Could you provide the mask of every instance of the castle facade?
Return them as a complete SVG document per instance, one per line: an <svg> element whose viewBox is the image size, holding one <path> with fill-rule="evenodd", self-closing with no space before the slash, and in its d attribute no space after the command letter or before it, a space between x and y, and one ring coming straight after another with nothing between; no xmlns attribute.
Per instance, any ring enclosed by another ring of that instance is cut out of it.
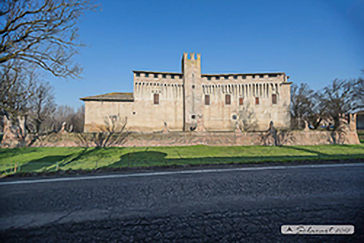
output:
<svg viewBox="0 0 364 243"><path fill-rule="evenodd" d="M275 127L283 129L290 127L290 88L291 82L288 82L286 74L282 72L276 73L241 73L219 74L201 74L201 55L193 53L184 53L182 59L182 73L142 71L134 71L134 93L121 93L117 92L81 98L85 103L85 132L93 132L105 130L105 126L110 126L110 121L120 120L126 127L127 131L146 132L152 132L165 130L174 131L256 131L267 130L271 121L273 122Z"/></svg>

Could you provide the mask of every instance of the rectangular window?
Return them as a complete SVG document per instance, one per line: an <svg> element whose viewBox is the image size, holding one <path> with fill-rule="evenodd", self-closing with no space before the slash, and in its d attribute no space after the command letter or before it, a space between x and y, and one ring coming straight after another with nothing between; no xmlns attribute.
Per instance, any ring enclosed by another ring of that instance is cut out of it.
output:
<svg viewBox="0 0 364 243"><path fill-rule="evenodd" d="M166 74L163 74L162 77L165 78L166 78Z"/></svg>
<svg viewBox="0 0 364 243"><path fill-rule="evenodd" d="M158 78L158 74L154 74L154 78Z"/></svg>
<svg viewBox="0 0 364 243"><path fill-rule="evenodd" d="M159 94L154 94L154 104L157 105L159 104Z"/></svg>
<svg viewBox="0 0 364 243"><path fill-rule="evenodd" d="M216 80L219 80L220 78L221 77L216 77Z"/></svg>
<svg viewBox="0 0 364 243"><path fill-rule="evenodd" d="M277 77L277 74L269 74L269 77Z"/></svg>
<svg viewBox="0 0 364 243"><path fill-rule="evenodd" d="M148 77L150 75L147 73L146 72L145 77Z"/></svg>
<svg viewBox="0 0 364 243"><path fill-rule="evenodd" d="M136 77L140 77L140 73L136 73Z"/></svg>
<svg viewBox="0 0 364 243"><path fill-rule="evenodd" d="M171 79L174 79L174 75L171 75Z"/></svg>
<svg viewBox="0 0 364 243"><path fill-rule="evenodd" d="M256 97L255 100L255 104L258 105L259 105L259 97Z"/></svg>
<svg viewBox="0 0 364 243"><path fill-rule="evenodd" d="M260 78L264 78L264 75L259 75Z"/></svg>
<svg viewBox="0 0 364 243"><path fill-rule="evenodd" d="M242 79L246 79L246 76L242 76Z"/></svg>
<svg viewBox="0 0 364 243"><path fill-rule="evenodd" d="M239 98L239 104L240 106L243 105L243 98Z"/></svg>
<svg viewBox="0 0 364 243"><path fill-rule="evenodd" d="M205 95L205 105L210 105L210 95Z"/></svg>
<svg viewBox="0 0 364 243"><path fill-rule="evenodd" d="M208 75L207 80L211 80L211 77L209 76Z"/></svg>
<svg viewBox="0 0 364 243"><path fill-rule="evenodd" d="M237 79L238 75L237 77L236 75L232 78Z"/></svg>
<svg viewBox="0 0 364 243"><path fill-rule="evenodd" d="M226 105L230 105L231 103L231 97L228 93L226 96L225 94L225 103Z"/></svg>
<svg viewBox="0 0 364 243"><path fill-rule="evenodd" d="M225 75L225 79L228 79L230 77L226 76Z"/></svg>
<svg viewBox="0 0 364 243"><path fill-rule="evenodd" d="M272 94L272 104L277 104L277 95L276 94Z"/></svg>

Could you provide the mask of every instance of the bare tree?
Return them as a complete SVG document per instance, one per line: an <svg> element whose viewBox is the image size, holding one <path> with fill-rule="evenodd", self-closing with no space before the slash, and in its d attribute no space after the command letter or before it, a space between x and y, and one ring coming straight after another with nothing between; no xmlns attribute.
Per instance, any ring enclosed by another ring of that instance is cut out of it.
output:
<svg viewBox="0 0 364 243"><path fill-rule="evenodd" d="M347 115L355 111L358 107L358 97L355 95L357 92L356 88L361 84L354 80L343 80L335 79L332 83L324 88L322 93L320 96L320 101L327 114L333 121L333 130L337 130L340 126L344 117Z"/></svg>
<svg viewBox="0 0 364 243"><path fill-rule="evenodd" d="M238 110L239 116L240 129L244 131L253 130L255 130L257 126L257 120L254 111L250 108L249 104L246 106L241 107L239 111Z"/></svg>
<svg viewBox="0 0 364 243"><path fill-rule="evenodd" d="M55 99L54 97L52 85L51 87L49 83L38 83L34 90L34 94L29 100L30 112L29 110L28 128L32 128L33 132L38 133L44 131L44 122L49 119L56 109Z"/></svg>
<svg viewBox="0 0 364 243"><path fill-rule="evenodd" d="M89 146L95 145L98 147L107 147L121 144L130 133L126 131L126 127L128 118L126 116L123 120L118 113L118 115L112 115L104 117L104 125L99 127L100 132L92 134L92 137L82 133L77 134L79 141L80 146Z"/></svg>
<svg viewBox="0 0 364 243"><path fill-rule="evenodd" d="M85 108L83 104L82 106L77 109L77 110L71 118L69 122L70 126L72 126L72 128L70 131L78 133L83 132L84 124Z"/></svg>
<svg viewBox="0 0 364 243"><path fill-rule="evenodd" d="M35 84L38 77L35 73L33 69L25 70L21 68L21 64L15 61L14 61L0 67L0 108L3 112L8 114L10 120L14 120L20 115L26 114L29 109L27 101L32 97Z"/></svg>
<svg viewBox="0 0 364 243"><path fill-rule="evenodd" d="M318 114L315 111L317 107L317 99L314 99L318 96L313 90L309 88L308 84L304 83L301 83L300 86L294 84L291 88L291 115L293 119L293 125L292 123L293 128L301 128L305 124L304 121L310 120L311 117L311 120L315 119L315 114Z"/></svg>
<svg viewBox="0 0 364 243"><path fill-rule="evenodd" d="M58 131L61 129L62 125L65 121L68 127L71 123L72 118L75 114L74 108L66 105L61 105L57 107L56 111L55 111L50 124L47 126L51 125L52 126L52 130Z"/></svg>
<svg viewBox="0 0 364 243"><path fill-rule="evenodd" d="M38 67L50 72L55 76L60 77L78 77L82 70L79 65L72 63L72 58L77 52L78 47L83 46L75 40L78 34L77 21L85 11L97 9L92 0L83 0L79 1L73 0L42 0L38 1L28 0L3 0L1 4L0 17L4 20L0 24L0 64L4 64L16 60L26 63L34 64Z"/></svg>
<svg viewBox="0 0 364 243"><path fill-rule="evenodd" d="M364 109L364 78L362 77L360 77L351 84L354 86L352 90L353 100L352 108L355 112L356 111ZM364 74L364 70L362 70L362 74Z"/></svg>

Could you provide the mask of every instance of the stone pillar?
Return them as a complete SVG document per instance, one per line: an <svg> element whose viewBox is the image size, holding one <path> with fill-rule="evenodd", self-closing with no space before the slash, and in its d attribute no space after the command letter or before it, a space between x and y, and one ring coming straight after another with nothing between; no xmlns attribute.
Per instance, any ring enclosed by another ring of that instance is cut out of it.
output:
<svg viewBox="0 0 364 243"><path fill-rule="evenodd" d="M166 121L165 123L164 121L164 128L162 132L163 133L168 133L169 131L167 125Z"/></svg>
<svg viewBox="0 0 364 243"><path fill-rule="evenodd" d="M20 137L25 138L27 135L26 126L26 122L27 116L25 115L21 116L19 116L18 119L20 129L19 134Z"/></svg>
<svg viewBox="0 0 364 243"><path fill-rule="evenodd" d="M66 129L65 131L66 122L63 122L62 125L62 129L61 127L60 133L67 133Z"/></svg>
<svg viewBox="0 0 364 243"><path fill-rule="evenodd" d="M242 133L242 131L240 127L238 120L235 124L235 132L238 133Z"/></svg>
<svg viewBox="0 0 364 243"><path fill-rule="evenodd" d="M14 131L13 126L13 125L10 119L8 119L7 115L4 115L3 118L3 137L1 143L1 147L16 147L18 143L18 137L16 131Z"/></svg>
<svg viewBox="0 0 364 243"><path fill-rule="evenodd" d="M349 123L349 127L350 131L356 131L356 124L357 114L355 113L353 114L349 114L349 119L350 119Z"/></svg>
<svg viewBox="0 0 364 243"><path fill-rule="evenodd" d="M197 125L196 132L206 132L206 130L204 126L204 122L203 115L201 115L197 117Z"/></svg>
<svg viewBox="0 0 364 243"><path fill-rule="evenodd" d="M306 120L304 120L304 130L302 131L310 131L309 126L308 128L308 124Z"/></svg>

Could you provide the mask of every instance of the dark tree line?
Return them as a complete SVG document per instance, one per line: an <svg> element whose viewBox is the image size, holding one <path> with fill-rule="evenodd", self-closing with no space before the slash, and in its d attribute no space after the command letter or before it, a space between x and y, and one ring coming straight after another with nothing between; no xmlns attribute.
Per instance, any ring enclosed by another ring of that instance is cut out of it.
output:
<svg viewBox="0 0 364 243"><path fill-rule="evenodd" d="M298 129L304 127L306 123L312 129L317 129L323 125L329 130L338 130L343 121L348 120L347 117L352 114L360 110L364 109L364 79L360 77L356 79L346 80L334 79L332 83L319 91L315 91L310 88L308 84L292 85L291 94L291 108L292 124L293 128Z"/></svg>

